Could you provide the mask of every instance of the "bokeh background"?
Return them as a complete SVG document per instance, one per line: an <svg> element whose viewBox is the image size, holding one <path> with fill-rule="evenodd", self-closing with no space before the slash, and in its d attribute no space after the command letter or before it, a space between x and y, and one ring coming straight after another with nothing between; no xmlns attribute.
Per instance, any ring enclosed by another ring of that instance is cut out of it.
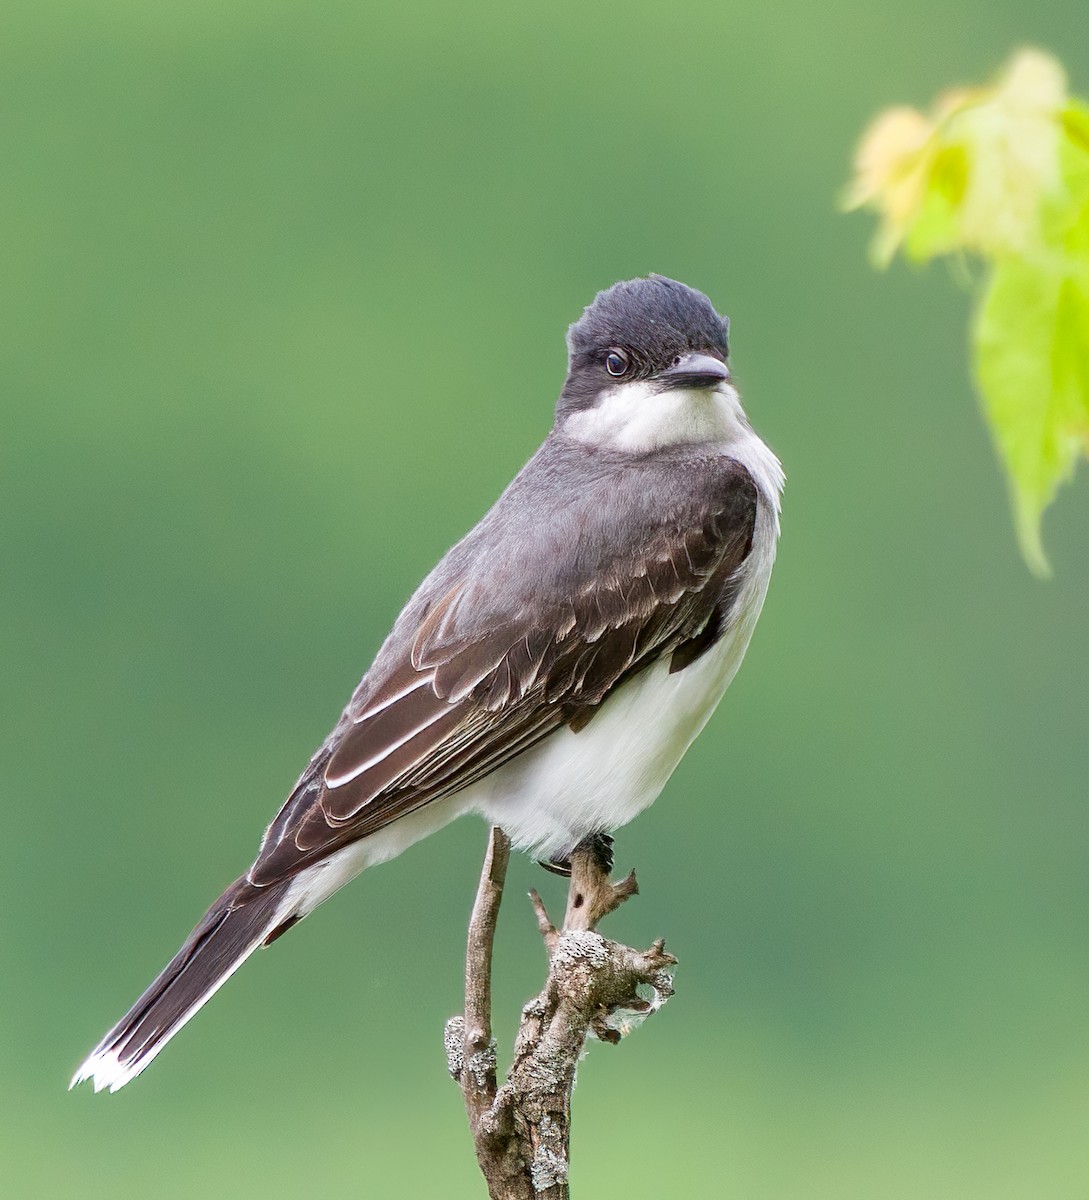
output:
<svg viewBox="0 0 1089 1200"><path fill-rule="evenodd" d="M761 626L736 684L658 804L619 838L619 865L638 865L644 895L611 921L615 935L641 942L663 933L682 961L676 1000L620 1049L593 1048L576 1089L574 1177L580 1196L738 1197L747 1200L1082 1200L1089 1192L1089 982L1086 769L1089 472L1046 519L1054 582L1034 582L1015 553L1002 482L970 391L964 286L942 267L875 275L864 260L870 221L835 212L855 138L875 109L988 77L1018 44L1058 51L1082 95L1089 91L1082 2L777 3L465 4L271 0L7 0L0 43L0 282L4 865L0 976L0 1190L12 1198L482 1196L458 1094L443 1072L442 1024L459 1006L462 942L485 830L465 821L355 884L238 976L139 1081L115 1097L63 1091L71 1071L255 850L258 836L422 573L478 517L544 434L564 369L563 330L601 286L655 269L704 288L733 319L734 363L753 419L789 471L781 556ZM536 884L558 903L561 884L519 861L501 926L496 1008L505 1046L544 966L523 891Z"/></svg>

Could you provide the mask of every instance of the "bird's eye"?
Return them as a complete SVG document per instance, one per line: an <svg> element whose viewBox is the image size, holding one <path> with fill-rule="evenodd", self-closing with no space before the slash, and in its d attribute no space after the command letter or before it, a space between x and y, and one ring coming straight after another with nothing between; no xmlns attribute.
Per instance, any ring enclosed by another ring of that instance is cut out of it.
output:
<svg viewBox="0 0 1089 1200"><path fill-rule="evenodd" d="M618 349L613 349L606 355L605 364L610 375L617 377L624 375L629 369L629 359L626 353Z"/></svg>

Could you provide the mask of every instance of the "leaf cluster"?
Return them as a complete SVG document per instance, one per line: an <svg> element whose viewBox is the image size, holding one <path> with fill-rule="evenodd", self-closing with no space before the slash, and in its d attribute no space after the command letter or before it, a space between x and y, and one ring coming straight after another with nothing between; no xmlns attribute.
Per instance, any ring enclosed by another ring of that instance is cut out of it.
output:
<svg viewBox="0 0 1089 1200"><path fill-rule="evenodd" d="M1025 50L1016 54L992 86L948 92L936 101L929 115L902 106L878 115L865 133L858 148L845 206L873 208L879 215L879 225L870 249L874 264L884 268L900 250L909 261L924 262L938 256L972 257L984 263L972 325L973 366L984 412L1009 481L1016 532L1025 561L1037 575L1049 573L1040 533L1041 515L1089 447L1089 105L1069 95L1061 64L1041 51Z"/></svg>

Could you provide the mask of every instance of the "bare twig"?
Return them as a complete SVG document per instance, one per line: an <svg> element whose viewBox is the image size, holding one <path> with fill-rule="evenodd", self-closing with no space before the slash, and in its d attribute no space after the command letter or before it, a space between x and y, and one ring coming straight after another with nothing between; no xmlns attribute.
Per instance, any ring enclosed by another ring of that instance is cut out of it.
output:
<svg viewBox="0 0 1089 1200"><path fill-rule="evenodd" d="M448 1020L445 1034L448 1068L461 1087L480 1167L488 1183L491 1196L500 1200L521 1200L532 1196L515 1140L510 1136L509 1121L492 1111L496 1093L496 1045L491 1033L491 965L495 930L509 858L510 841L499 827L492 828L470 921L466 957L464 1014Z"/></svg>
<svg viewBox="0 0 1089 1200"><path fill-rule="evenodd" d="M493 1200L567 1200L571 1101L577 1063L589 1034L613 1044L673 993L670 969L676 961L659 940L643 952L609 941L596 932L597 923L638 891L634 873L614 885L594 850L580 847L571 855L571 880L563 929L555 929L537 892L530 892L539 930L549 953L549 974L544 990L524 1007L511 1068L502 1087L496 1088L495 1046L490 1022L490 970L495 927L511 844L501 829L493 828L470 923L466 965L465 1014L446 1023L446 1043L450 1072L461 1084L479 1162Z"/></svg>

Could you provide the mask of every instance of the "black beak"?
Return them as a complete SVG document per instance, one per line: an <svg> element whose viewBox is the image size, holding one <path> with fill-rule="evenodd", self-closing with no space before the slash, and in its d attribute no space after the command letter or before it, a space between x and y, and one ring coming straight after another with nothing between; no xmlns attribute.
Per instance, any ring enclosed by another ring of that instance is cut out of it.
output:
<svg viewBox="0 0 1089 1200"><path fill-rule="evenodd" d="M723 361L713 355L691 352L678 357L671 366L657 375L658 381L665 387L712 388L730 378L729 370Z"/></svg>

